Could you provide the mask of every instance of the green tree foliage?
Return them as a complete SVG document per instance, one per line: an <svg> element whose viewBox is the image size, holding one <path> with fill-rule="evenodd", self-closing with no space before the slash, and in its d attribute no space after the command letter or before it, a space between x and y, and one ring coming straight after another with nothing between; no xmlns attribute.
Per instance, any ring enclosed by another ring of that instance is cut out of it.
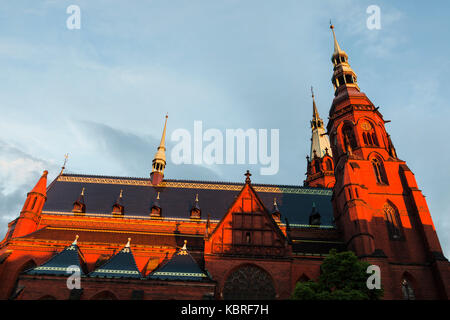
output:
<svg viewBox="0 0 450 320"><path fill-rule="evenodd" d="M301 282L297 283L296 287L292 295L292 299L301 300L377 300L381 298L383 294L383 289L368 289L366 284L367 278L371 275L366 273L369 263L359 260L353 252L349 251L339 253L333 248L324 260L321 266L321 273L317 282L313 281Z"/></svg>

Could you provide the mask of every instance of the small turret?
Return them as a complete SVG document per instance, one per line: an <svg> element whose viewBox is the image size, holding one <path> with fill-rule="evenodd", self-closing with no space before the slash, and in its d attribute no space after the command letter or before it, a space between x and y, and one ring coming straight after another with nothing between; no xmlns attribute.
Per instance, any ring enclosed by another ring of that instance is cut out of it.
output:
<svg viewBox="0 0 450 320"><path fill-rule="evenodd" d="M120 190L120 192L119 196L114 204L112 208L112 212L113 216L123 216L124 212L123 197L123 190Z"/></svg>
<svg viewBox="0 0 450 320"><path fill-rule="evenodd" d="M277 203L276 198L274 198L273 205L272 216L275 221L279 223L281 222L281 214Z"/></svg>
<svg viewBox="0 0 450 320"><path fill-rule="evenodd" d="M48 171L46 169L33 189L27 194L27 198L24 205L19 217L13 228L11 237L20 237L28 234L32 232L36 231L37 227L39 223L41 212L46 200L46 196L47 180Z"/></svg>
<svg viewBox="0 0 450 320"><path fill-rule="evenodd" d="M199 205L198 194L196 194L196 196L194 204L191 209L190 214L190 218L193 219L200 219L201 217L201 210Z"/></svg>
<svg viewBox="0 0 450 320"><path fill-rule="evenodd" d="M162 217L162 210L161 206L159 202L160 198L160 192L157 192L157 196L153 203L151 207L150 217L154 218L158 218Z"/></svg>
<svg viewBox="0 0 450 320"><path fill-rule="evenodd" d="M84 194L85 192L85 188L83 187L80 194L78 198L73 204L73 208L72 212L76 214L84 214L86 211L86 207Z"/></svg>

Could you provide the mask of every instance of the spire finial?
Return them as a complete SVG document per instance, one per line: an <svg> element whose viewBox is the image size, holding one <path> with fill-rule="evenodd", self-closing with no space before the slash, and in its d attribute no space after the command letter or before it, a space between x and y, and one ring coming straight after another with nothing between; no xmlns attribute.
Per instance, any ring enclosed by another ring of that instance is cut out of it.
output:
<svg viewBox="0 0 450 320"><path fill-rule="evenodd" d="M199 201L198 198L198 192L196 195L195 201L198 202Z"/></svg>
<svg viewBox="0 0 450 320"><path fill-rule="evenodd" d="M79 237L79 235L76 235L75 239L72 244L73 245L77 245L77 241Z"/></svg>
<svg viewBox="0 0 450 320"><path fill-rule="evenodd" d="M274 200L273 205L276 206L277 206L277 202L275 197Z"/></svg>
<svg viewBox="0 0 450 320"><path fill-rule="evenodd" d="M313 120L312 122L313 128L319 126L320 126L321 119L320 118L316 105L315 101L315 97L312 85L311 87L311 91L313 103Z"/></svg>
<svg viewBox="0 0 450 320"><path fill-rule="evenodd" d="M334 25L331 23L331 19L330 21L330 28L332 31L334 42L334 54L341 52L341 50L337 41L334 29Z"/></svg>
<svg viewBox="0 0 450 320"><path fill-rule="evenodd" d="M249 171L248 169L244 175L246 176L246 178L245 182L248 184L252 183L251 182L250 176L252 175Z"/></svg>
<svg viewBox="0 0 450 320"><path fill-rule="evenodd" d="M65 170L65 168L69 155L67 152L64 156L64 162L62 167L61 168L60 175L62 175L64 170Z"/></svg>
<svg viewBox="0 0 450 320"><path fill-rule="evenodd" d="M130 246L131 238L128 238L128 240L125 246L126 248L130 248Z"/></svg>
<svg viewBox="0 0 450 320"><path fill-rule="evenodd" d="M184 243L182 248L181 249L181 250L186 251L187 249L186 245L187 247L187 240L184 240Z"/></svg>
<svg viewBox="0 0 450 320"><path fill-rule="evenodd" d="M165 117L165 122L163 132L158 150L161 148L164 148L162 149L166 150L165 145L166 128L167 124L168 114L168 112Z"/></svg>
<svg viewBox="0 0 450 320"><path fill-rule="evenodd" d="M122 198L123 194L123 190L121 188L119 198Z"/></svg>
<svg viewBox="0 0 450 320"><path fill-rule="evenodd" d="M156 201L157 200L161 199L160 198L160 193L158 190L157 195Z"/></svg>
<svg viewBox="0 0 450 320"><path fill-rule="evenodd" d="M84 196L85 188L83 187L80 195L83 196Z"/></svg>

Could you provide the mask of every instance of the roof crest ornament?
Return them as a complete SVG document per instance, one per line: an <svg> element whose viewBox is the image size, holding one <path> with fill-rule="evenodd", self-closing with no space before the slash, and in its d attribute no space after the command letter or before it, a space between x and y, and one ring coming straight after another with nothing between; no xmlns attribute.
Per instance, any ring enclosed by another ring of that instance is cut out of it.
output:
<svg viewBox="0 0 450 320"><path fill-rule="evenodd" d="M64 162L60 172L60 175L62 175L65 169L66 165L69 155L67 152L64 156L65 160L64 158Z"/></svg>
<svg viewBox="0 0 450 320"><path fill-rule="evenodd" d="M73 245L77 245L77 241L79 237L79 235L76 235L75 239L72 244Z"/></svg>

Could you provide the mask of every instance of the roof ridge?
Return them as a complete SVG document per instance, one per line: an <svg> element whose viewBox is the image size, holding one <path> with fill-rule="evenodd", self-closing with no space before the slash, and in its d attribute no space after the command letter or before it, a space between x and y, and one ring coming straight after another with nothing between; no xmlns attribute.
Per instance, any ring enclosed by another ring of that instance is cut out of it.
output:
<svg viewBox="0 0 450 320"><path fill-rule="evenodd" d="M86 174L70 173L65 173L61 176L83 177L102 178L106 178L124 180L128 179L146 181L151 181L150 177L148 178L139 177L119 176L97 175ZM180 179L164 179L163 182L175 182L196 183L215 184L236 185L240 185L244 186L245 182L240 182L209 180L202 180ZM292 188L305 189L305 190L309 189L313 189L332 190L332 188L318 187L307 187L300 185L290 185L278 184L256 183L252 183L252 186L263 187L271 187Z"/></svg>

